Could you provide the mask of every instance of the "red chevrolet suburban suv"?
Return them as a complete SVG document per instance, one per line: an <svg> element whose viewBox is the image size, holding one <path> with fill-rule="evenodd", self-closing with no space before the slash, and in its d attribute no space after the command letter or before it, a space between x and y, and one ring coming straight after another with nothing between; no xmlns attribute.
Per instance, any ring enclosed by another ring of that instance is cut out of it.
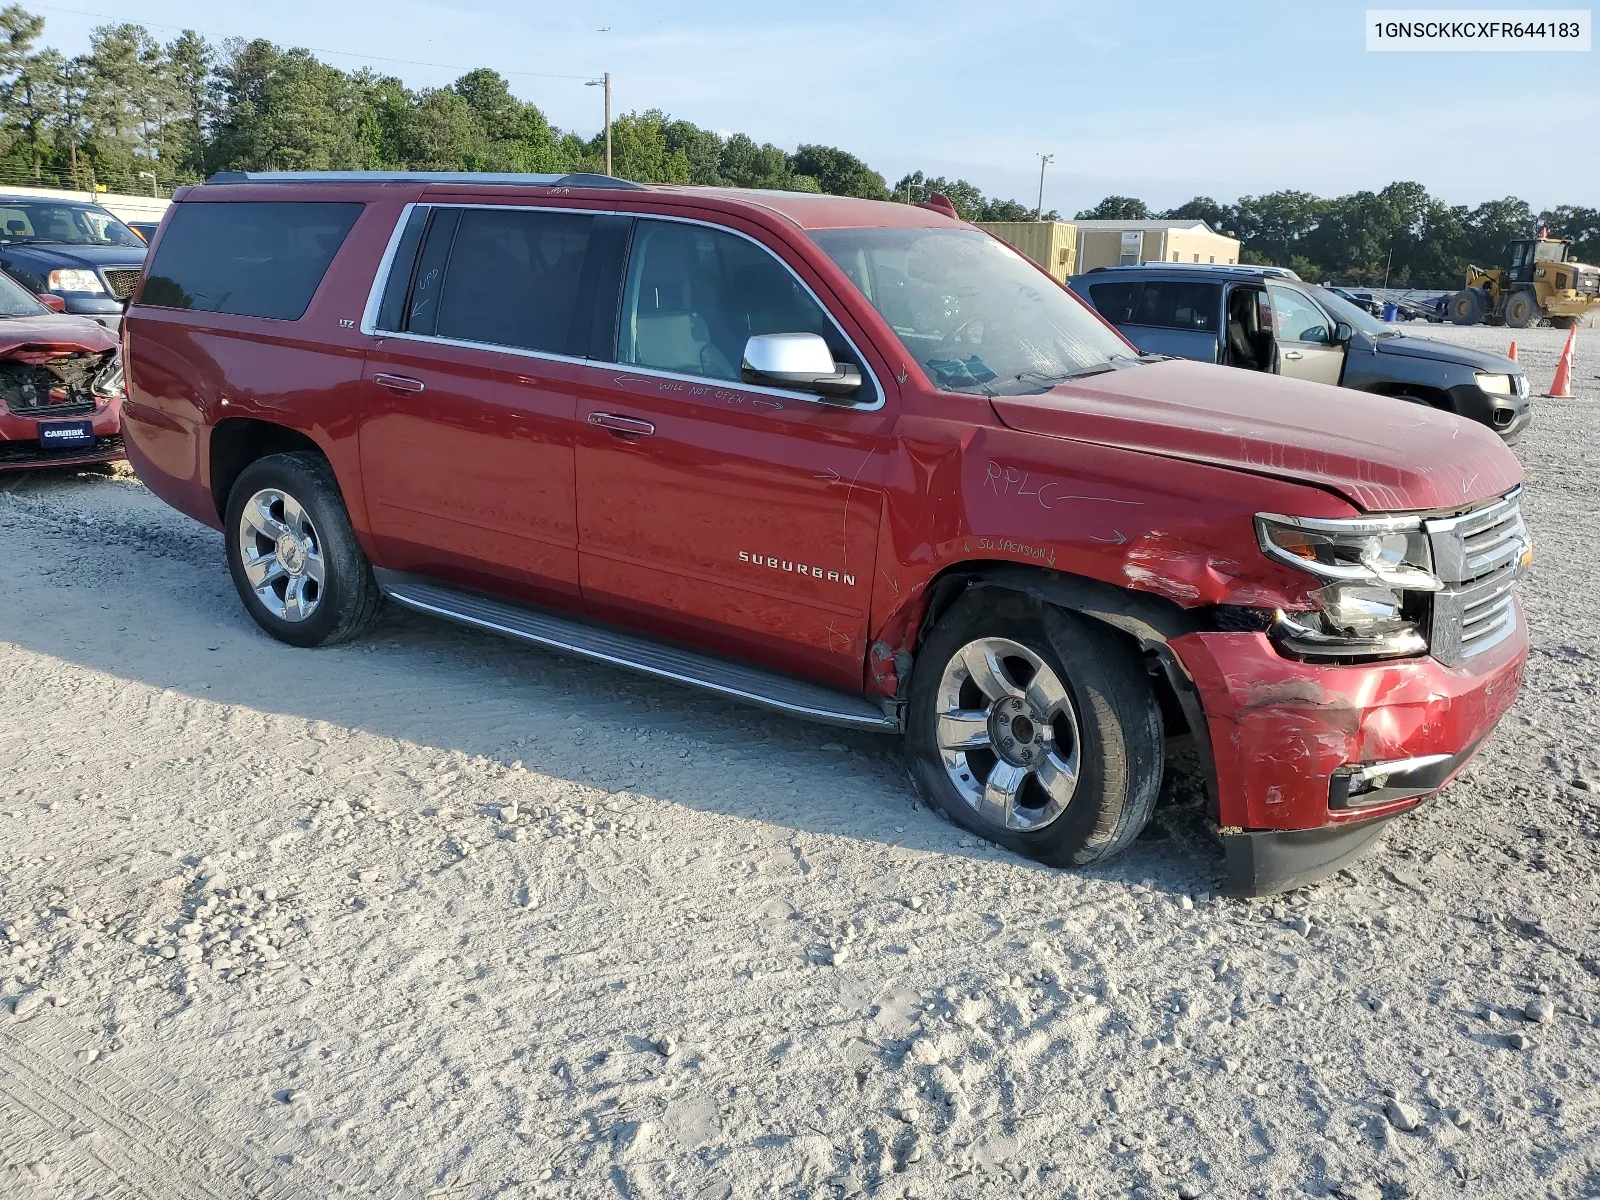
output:
<svg viewBox="0 0 1600 1200"><path fill-rule="evenodd" d="M1209 782L1233 892L1277 891L1324 875L1445 784L1478 749L1517 694L1528 642L1514 586L1531 552L1518 504L1522 470L1493 432L1449 414L1322 386L1143 355L1073 295L997 240L939 210L829 196L635 184L594 176L315 173L222 175L177 193L124 326L127 455L155 494L221 532L242 602L268 634L299 647L350 639L371 626L383 601L842 726L899 732L925 799L970 831L1052 865L1090 864L1129 844L1151 815L1171 738L1191 736Z"/></svg>

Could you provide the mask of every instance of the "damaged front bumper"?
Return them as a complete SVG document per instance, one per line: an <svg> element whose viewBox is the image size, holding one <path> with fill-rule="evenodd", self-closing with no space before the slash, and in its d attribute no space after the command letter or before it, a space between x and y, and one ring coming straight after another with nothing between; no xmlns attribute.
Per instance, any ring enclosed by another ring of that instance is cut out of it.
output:
<svg viewBox="0 0 1600 1200"><path fill-rule="evenodd" d="M50 413L40 417L15 415L0 406L0 471L57 466L83 465L120 460L125 456L120 434L122 399L113 396L89 412L72 413L65 420L89 420L94 440L92 444L60 449L47 448L40 443L39 422L61 419Z"/></svg>
<svg viewBox="0 0 1600 1200"><path fill-rule="evenodd" d="M49 342L12 346L0 355L0 470L98 463L122 458L121 415L124 386L117 349Z"/></svg>
<svg viewBox="0 0 1600 1200"><path fill-rule="evenodd" d="M1208 728L1231 893L1250 896L1284 890L1324 877L1363 850L1390 818L1417 806L1444 786L1470 760L1516 698L1527 653L1527 628L1519 607L1514 634L1461 667L1448 667L1429 656L1379 663L1335 665L1293 661L1278 654L1265 633L1202 632L1183 635L1170 644L1198 691Z"/></svg>

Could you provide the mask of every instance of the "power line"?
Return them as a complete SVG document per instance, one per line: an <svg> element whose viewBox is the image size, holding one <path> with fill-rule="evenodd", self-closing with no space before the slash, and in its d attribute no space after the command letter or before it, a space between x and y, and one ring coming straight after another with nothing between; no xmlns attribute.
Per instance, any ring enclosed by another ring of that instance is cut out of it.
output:
<svg viewBox="0 0 1600 1200"><path fill-rule="evenodd" d="M124 17L86 11L45 4L33 4L34 8L112 22L133 24L179 31L192 30L212 38L223 39L234 35L213 30L195 29L191 26L179 26L150 21L126 22ZM427 67L453 71L467 72L476 68L455 65L370 55L355 52L306 46L296 47L313 53L350 57L365 61L380 62ZM592 76L543 73L505 69L502 74L526 77L568 80L587 82Z"/></svg>

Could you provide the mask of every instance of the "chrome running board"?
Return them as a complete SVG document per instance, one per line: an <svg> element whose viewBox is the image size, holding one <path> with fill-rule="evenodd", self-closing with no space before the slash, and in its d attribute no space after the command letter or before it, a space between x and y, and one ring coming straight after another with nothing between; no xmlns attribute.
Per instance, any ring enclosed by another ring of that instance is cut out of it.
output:
<svg viewBox="0 0 1600 1200"><path fill-rule="evenodd" d="M465 590L418 577L379 569L374 572L383 594L404 607L466 625L708 691L751 704L819 722L856 729L893 732L899 727L894 717L868 699L758 668Z"/></svg>

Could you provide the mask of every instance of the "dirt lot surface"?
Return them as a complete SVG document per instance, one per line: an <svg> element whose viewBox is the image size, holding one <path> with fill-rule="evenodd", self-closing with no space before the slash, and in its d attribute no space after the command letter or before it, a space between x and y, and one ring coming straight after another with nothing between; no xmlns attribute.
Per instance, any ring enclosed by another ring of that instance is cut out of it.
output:
<svg viewBox="0 0 1600 1200"><path fill-rule="evenodd" d="M1330 882L1264 903L1216 899L1220 858L1179 804L1112 865L1076 874L1044 869L972 841L916 803L893 741L808 726L394 612L368 641L325 652L287 649L256 631L232 593L218 536L167 509L124 473L0 477L0 1197L835 1197L1579 1197L1600 1195L1600 861L1600 331L1579 337L1578 399L1541 400L1521 446L1538 561L1524 592L1534 648L1523 695L1482 758L1437 803L1395 824L1384 843ZM1562 333L1517 334L1537 392L1548 387ZM1428 334L1503 350L1507 330L1427 327Z"/></svg>

